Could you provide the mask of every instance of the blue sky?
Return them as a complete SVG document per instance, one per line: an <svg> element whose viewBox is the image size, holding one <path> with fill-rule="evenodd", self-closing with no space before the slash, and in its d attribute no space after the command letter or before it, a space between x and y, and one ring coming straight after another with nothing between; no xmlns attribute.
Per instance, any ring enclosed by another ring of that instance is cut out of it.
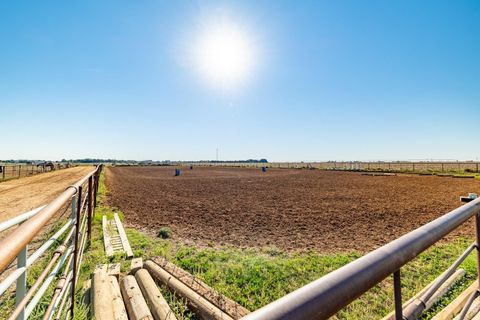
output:
<svg viewBox="0 0 480 320"><path fill-rule="evenodd" d="M126 1L110 1L4 1L0 3L0 159L20 158L51 159L90 157L134 159L213 159L218 146L220 159L266 158L274 161L429 159L475 159L480 156L478 145L480 105L480 1ZM200 78L190 60L199 28L219 16L242 28L245 36L255 48L254 65L247 80L233 90L219 90Z"/></svg>

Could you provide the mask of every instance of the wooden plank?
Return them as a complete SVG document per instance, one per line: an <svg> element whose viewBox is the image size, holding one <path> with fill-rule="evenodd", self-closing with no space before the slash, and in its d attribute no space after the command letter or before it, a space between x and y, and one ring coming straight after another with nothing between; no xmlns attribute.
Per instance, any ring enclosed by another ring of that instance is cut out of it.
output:
<svg viewBox="0 0 480 320"><path fill-rule="evenodd" d="M143 268L143 262L142 258L135 258L131 260L130 274L135 275L135 273L139 270Z"/></svg>
<svg viewBox="0 0 480 320"><path fill-rule="evenodd" d="M99 264L101 265L96 265L94 272L94 273L101 272L102 272L102 271L106 273L107 271L107 265L105 264Z"/></svg>
<svg viewBox="0 0 480 320"><path fill-rule="evenodd" d="M113 312L113 303L112 305L113 297L109 281L108 275L104 271L100 270L100 271L94 273L92 283L93 312L96 320L111 320Z"/></svg>
<svg viewBox="0 0 480 320"><path fill-rule="evenodd" d="M173 312L159 290L150 274L144 269L140 269L135 273L135 277L137 281L145 299L151 310L152 314L156 320L177 320Z"/></svg>
<svg viewBox="0 0 480 320"><path fill-rule="evenodd" d="M108 264L107 267L107 273L109 276L113 276L117 278L118 279L120 274L120 270L121 266L120 263L117 263L113 264Z"/></svg>
<svg viewBox="0 0 480 320"><path fill-rule="evenodd" d="M125 231L121 222L119 218L117 213L114 213L114 218L118 231L121 241L123 245L124 250L129 258L133 257L133 252L128 241Z"/></svg>
<svg viewBox="0 0 480 320"><path fill-rule="evenodd" d="M432 320L442 320L453 319L455 315L459 313L462 309L465 304L472 293L473 292L478 289L478 282L474 281L472 284L445 308L432 318Z"/></svg>
<svg viewBox="0 0 480 320"><path fill-rule="evenodd" d="M92 290L92 281L91 279L87 279L84 283L83 288L83 293L82 300L85 305L89 305L91 304Z"/></svg>
<svg viewBox="0 0 480 320"><path fill-rule="evenodd" d="M94 273L101 272L103 272L110 276L114 276L118 278L119 277L121 264L120 263L116 263L114 264L105 264L97 265L95 268Z"/></svg>
<svg viewBox="0 0 480 320"><path fill-rule="evenodd" d="M105 250L107 257L109 257L113 256L114 252L114 251L111 245L109 232L108 229L106 215L103 215L102 220L103 237L104 241Z"/></svg>
<svg viewBox="0 0 480 320"><path fill-rule="evenodd" d="M480 320L480 310L479 308L479 312L476 313L472 319L473 320ZM478 299L475 301L480 302L479 300L480 298L476 298Z"/></svg>
<svg viewBox="0 0 480 320"><path fill-rule="evenodd" d="M192 289L192 290L201 295L228 315L235 319L239 319L251 312L234 301L212 288L202 281L181 268L171 263L162 257L151 259L161 267L176 278Z"/></svg>
<svg viewBox="0 0 480 320"><path fill-rule="evenodd" d="M469 309L464 319L465 320L470 320L474 319L480 310L480 298L477 297L472 304ZM456 319L456 320L460 318L458 314L454 319Z"/></svg>
<svg viewBox="0 0 480 320"><path fill-rule="evenodd" d="M112 299L113 309L113 319L118 320L128 320L128 316L126 311L118 281L118 278L114 276L109 276L110 288L112 293L113 301Z"/></svg>
<svg viewBox="0 0 480 320"><path fill-rule="evenodd" d="M154 319L150 311L146 302L143 297L142 293L135 278L135 277L128 275L123 278L120 284L122 294L128 313L129 319L134 320L152 320Z"/></svg>
<svg viewBox="0 0 480 320"><path fill-rule="evenodd" d="M144 263L144 268L148 270L151 276L158 281L165 284L171 290L188 301L189 308L196 312L202 319L225 320L232 320L234 319L209 301L194 291L189 287L174 277L153 261L149 260Z"/></svg>

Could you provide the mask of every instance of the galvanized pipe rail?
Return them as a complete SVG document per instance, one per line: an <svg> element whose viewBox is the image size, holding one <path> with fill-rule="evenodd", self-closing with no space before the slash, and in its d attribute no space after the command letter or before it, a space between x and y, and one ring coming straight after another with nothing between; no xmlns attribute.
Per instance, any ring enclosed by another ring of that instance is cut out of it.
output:
<svg viewBox="0 0 480 320"><path fill-rule="evenodd" d="M477 234L477 241L475 248L479 253L479 229L480 197L411 232L336 270L309 284L261 308L242 318L243 320L318 319L328 319L374 286L382 281L390 275L394 274L396 298L396 319L416 319L418 312L422 307L422 302L410 304L406 309L404 315L401 306L400 281L400 268L472 217L476 216ZM480 267L480 256L477 256L477 261ZM466 254L460 257L465 258Z"/></svg>
<svg viewBox="0 0 480 320"><path fill-rule="evenodd" d="M68 188L48 205L33 210L0 224L0 232L20 224L17 228L0 241L0 274L4 272L16 257L17 259L17 269L10 273L0 284L0 297L16 280L17 284L16 293L16 307L9 319L26 319L38 303L65 264L67 265L63 273L63 281L61 281L61 291L54 295L47 319L51 318L62 300L61 307L58 311L56 317L59 318L68 292L73 296L75 292L78 273L86 243L90 236L94 202L98 191L98 181L102 166L97 167L73 185ZM55 234L48 239L34 253L27 257L27 246L65 205L71 205L71 215ZM26 279L28 268L40 258L54 244L67 232L67 236L63 238L62 244L56 248L55 252L40 276L35 281L32 287L27 292ZM74 298L70 306L70 315L73 315L74 303ZM87 190L82 196L82 189Z"/></svg>

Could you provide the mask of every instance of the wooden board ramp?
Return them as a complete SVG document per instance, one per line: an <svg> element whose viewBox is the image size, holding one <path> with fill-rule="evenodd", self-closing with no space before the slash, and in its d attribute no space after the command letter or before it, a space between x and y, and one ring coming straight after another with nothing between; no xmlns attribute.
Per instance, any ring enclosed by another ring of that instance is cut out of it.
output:
<svg viewBox="0 0 480 320"><path fill-rule="evenodd" d="M114 218L110 220L107 219L106 215L103 215L102 220L103 237L104 241L105 250L107 257L110 257L117 253L125 253L128 258L133 258L133 252L130 245L123 226L121 221L117 213L114 213Z"/></svg>

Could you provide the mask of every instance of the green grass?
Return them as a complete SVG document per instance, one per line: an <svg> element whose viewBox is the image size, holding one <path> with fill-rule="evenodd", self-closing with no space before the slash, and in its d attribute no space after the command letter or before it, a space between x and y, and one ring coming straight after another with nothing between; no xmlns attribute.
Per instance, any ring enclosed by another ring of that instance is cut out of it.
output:
<svg viewBox="0 0 480 320"><path fill-rule="evenodd" d="M231 298L250 310L254 310L273 301L298 288L362 256L357 252L351 252L325 255L314 251L291 253L273 247L253 249L239 249L230 247L216 246L201 248L148 235L132 228L127 228L126 232L135 255L143 257L144 261L151 257L162 256L193 274L220 292ZM402 268L402 290L404 301L420 290L445 270L463 251L470 244L471 239L460 238L452 242L442 242L429 249L412 262ZM112 218L114 212L118 212L123 220L121 211L106 205L107 192L102 174L99 189L99 205L96 210L92 230L92 240L85 253L82 264L77 292L76 319L90 319L89 306L82 303L83 295L83 283L91 277L96 265L117 262L121 262L121 272L127 272L131 262L121 255L110 258L105 257L102 236L101 220L103 213ZM337 319L378 319L393 309L393 281L390 277L370 290L360 298L338 313ZM448 303L471 283L476 276L475 256L473 252L461 266L467 271L467 275L455 285L452 291L421 319L428 319ZM197 319L186 307L187 303L161 286L162 292L179 319ZM48 303L51 293L45 297L32 318L37 319ZM13 305L13 300L10 296L6 304L1 301L0 314L4 315ZM33 279L42 271L42 262L32 269L29 279Z"/></svg>

